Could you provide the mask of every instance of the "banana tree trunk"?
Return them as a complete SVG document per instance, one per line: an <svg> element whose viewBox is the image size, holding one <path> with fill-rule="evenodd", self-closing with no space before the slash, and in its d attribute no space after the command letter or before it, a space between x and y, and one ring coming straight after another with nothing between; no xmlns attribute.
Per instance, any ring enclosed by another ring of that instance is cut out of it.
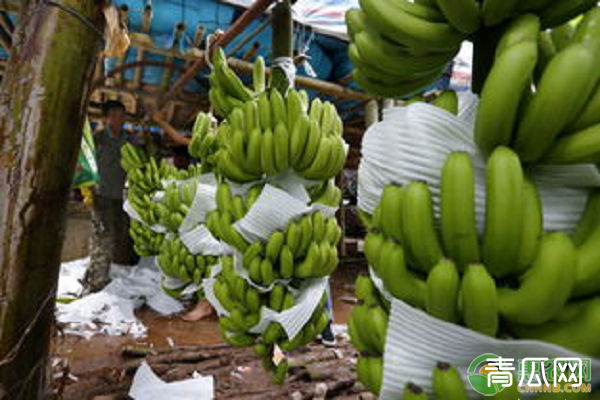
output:
<svg viewBox="0 0 600 400"><path fill-rule="evenodd" d="M46 380L46 363L54 318L54 301L57 285L67 203L79 149L92 69L101 42L99 36L83 19L102 29L102 0L61 0L62 9L43 0L26 0L27 8L21 15L11 58L0 93L0 399L30 400L43 398Z"/></svg>

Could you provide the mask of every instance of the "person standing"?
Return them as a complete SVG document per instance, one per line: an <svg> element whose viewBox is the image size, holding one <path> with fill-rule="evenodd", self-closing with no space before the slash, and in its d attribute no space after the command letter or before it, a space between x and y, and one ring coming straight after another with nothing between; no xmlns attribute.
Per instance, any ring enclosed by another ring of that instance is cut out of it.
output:
<svg viewBox="0 0 600 400"><path fill-rule="evenodd" d="M123 202L124 192L127 175L121 165L121 147L127 142L135 144L135 137L124 129L126 111L124 105L118 101L109 101L103 106L104 126L95 132L94 138L97 154L97 161L99 180L94 190L92 219L91 263L85 274L83 283L86 292L95 292L104 288L110 281L109 271L111 263L126 265L133 265L137 263L138 258L133 249L133 243L129 235L129 219L123 208Z"/></svg>

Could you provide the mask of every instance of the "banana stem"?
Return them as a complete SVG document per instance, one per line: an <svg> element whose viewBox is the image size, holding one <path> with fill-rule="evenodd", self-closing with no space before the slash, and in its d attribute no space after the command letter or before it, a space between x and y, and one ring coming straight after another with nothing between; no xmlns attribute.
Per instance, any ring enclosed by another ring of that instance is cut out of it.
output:
<svg viewBox="0 0 600 400"><path fill-rule="evenodd" d="M480 94L483 88L486 79L493 65L494 58L496 49L502 33L504 30L504 25L483 29L477 32L477 33L473 40L474 47L472 67L472 92L476 94Z"/></svg>
<svg viewBox="0 0 600 400"><path fill-rule="evenodd" d="M290 0L283 0L274 7L272 14L272 45L273 59L285 57L293 58L293 23L291 3ZM272 77L272 82L271 86L285 95L286 91L295 84L290 81L288 77L281 68L273 68Z"/></svg>

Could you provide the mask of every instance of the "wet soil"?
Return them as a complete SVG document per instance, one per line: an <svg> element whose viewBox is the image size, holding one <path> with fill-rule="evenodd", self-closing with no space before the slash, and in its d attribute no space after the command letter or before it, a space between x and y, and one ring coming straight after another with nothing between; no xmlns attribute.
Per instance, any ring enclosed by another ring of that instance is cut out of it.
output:
<svg viewBox="0 0 600 400"><path fill-rule="evenodd" d="M63 399L83 400L88 398L81 396L86 387L82 382L89 381L93 387L99 377L109 385L104 392L110 392L111 381L115 386L115 394L122 395L129 386L132 371L124 372L123 348L127 346L152 349L169 349L194 347L211 349L216 346L222 354L216 358L222 360L217 364L210 364L215 368L224 370L217 373L227 377L218 387L218 398L232 398L226 387L236 384L227 381L242 373L245 382L244 393L238 391L237 398L287 398L278 386L272 387L269 376L260 367L251 351L247 349L237 350L224 346L219 333L215 316L199 322L185 322L179 316L163 317L148 308L138 310L137 315L149 329L147 338L138 339L128 336L96 336L88 340L69 335L65 336L58 334L54 341L54 358L56 363L60 362L60 371L55 378L61 384L67 386L63 389ZM350 300L353 296L352 287L357 275L367 273L363 264L347 264L339 267L332 280L332 295L334 303L335 323L342 324L346 322L352 306ZM243 357L239 360L246 364L231 363L233 354ZM276 393L276 397L265 397L257 393L267 393L271 392ZM69 374L80 380L76 383L65 377ZM353 378L346 376L335 380L340 381ZM250 382L256 382L258 387L254 389ZM352 360L349 361L347 372L351 369ZM96 396L95 391L89 391L90 396ZM346 391L339 396L349 395ZM244 367L240 372L237 367ZM128 397L113 397L113 399ZM159 369L164 368L158 364Z"/></svg>

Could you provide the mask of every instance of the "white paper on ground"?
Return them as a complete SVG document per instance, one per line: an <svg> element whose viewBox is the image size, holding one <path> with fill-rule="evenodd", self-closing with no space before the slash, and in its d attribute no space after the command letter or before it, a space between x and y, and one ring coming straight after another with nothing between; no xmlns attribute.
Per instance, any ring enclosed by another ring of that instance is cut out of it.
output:
<svg viewBox="0 0 600 400"><path fill-rule="evenodd" d="M280 312L278 312L263 306L261 309L261 318L259 323L249 331L252 333L261 334L266 329L270 322L278 322L281 324L289 338L294 338L311 318L314 311L318 305L326 289L329 277L306 280L298 291L294 293L295 299L295 305L291 309ZM229 316L229 312L223 307L215 296L213 288L216 281L216 277L221 271L221 265L213 267L211 277L203 280L202 285L206 298L215 309L219 316ZM253 286L255 285L247 279Z"/></svg>
<svg viewBox="0 0 600 400"><path fill-rule="evenodd" d="M389 183L404 184L415 180L427 182L432 192L435 213L439 218L439 200L442 168L448 155L452 152L467 152L471 157L475 170L475 207L478 230L483 232L485 216L485 160L474 144L472 134L477 98L472 95L462 95L461 114L464 120L429 104L417 103L404 107L385 109L383 120L369 128L363 139L361 162L359 166L358 193L358 206L371 214L379 201L383 188ZM595 166L580 165L562 169L561 175L556 174L557 166L539 166L530 172L542 196L545 230L550 230L573 231L585 205L588 188L600 186L600 176Z"/></svg>
<svg viewBox="0 0 600 400"><path fill-rule="evenodd" d="M591 358L558 346L538 341L522 340L502 340L488 337L457 325L433 318L423 311L416 309L397 299L393 299L388 326L384 357L384 376L380 399L384 400L401 399L403 389L406 383L411 382L420 386L430 395L432 395L432 371L437 362L448 362L462 374L470 399L482 398L471 387L467 380L467 371L474 359L483 354L492 354L505 358L515 359L514 367L518 368L517 360L532 357L547 357L551 359L560 357ZM600 368L600 359L592 359L591 370ZM594 375L592 379L592 385L600 382L600 376Z"/></svg>
<svg viewBox="0 0 600 400"><path fill-rule="evenodd" d="M212 376L200 376L180 381L167 383L161 380L152 370L145 360L137 369L128 395L135 400L206 400L214 398L214 381Z"/></svg>
<svg viewBox="0 0 600 400"><path fill-rule="evenodd" d="M142 258L137 267L112 265L111 270L112 282L101 291L78 299L67 304L57 303L56 310L57 321L64 324L64 332L88 338L96 334L117 335L130 334L136 337L143 337L146 333L146 327L136 318L134 310L145 303L160 313L166 315L183 311L181 304L163 293L160 287L161 272L155 267L153 258ZM79 281L83 276L89 264L89 258L74 262L63 264L61 268L58 297L63 297L67 294L81 294L82 288Z"/></svg>

